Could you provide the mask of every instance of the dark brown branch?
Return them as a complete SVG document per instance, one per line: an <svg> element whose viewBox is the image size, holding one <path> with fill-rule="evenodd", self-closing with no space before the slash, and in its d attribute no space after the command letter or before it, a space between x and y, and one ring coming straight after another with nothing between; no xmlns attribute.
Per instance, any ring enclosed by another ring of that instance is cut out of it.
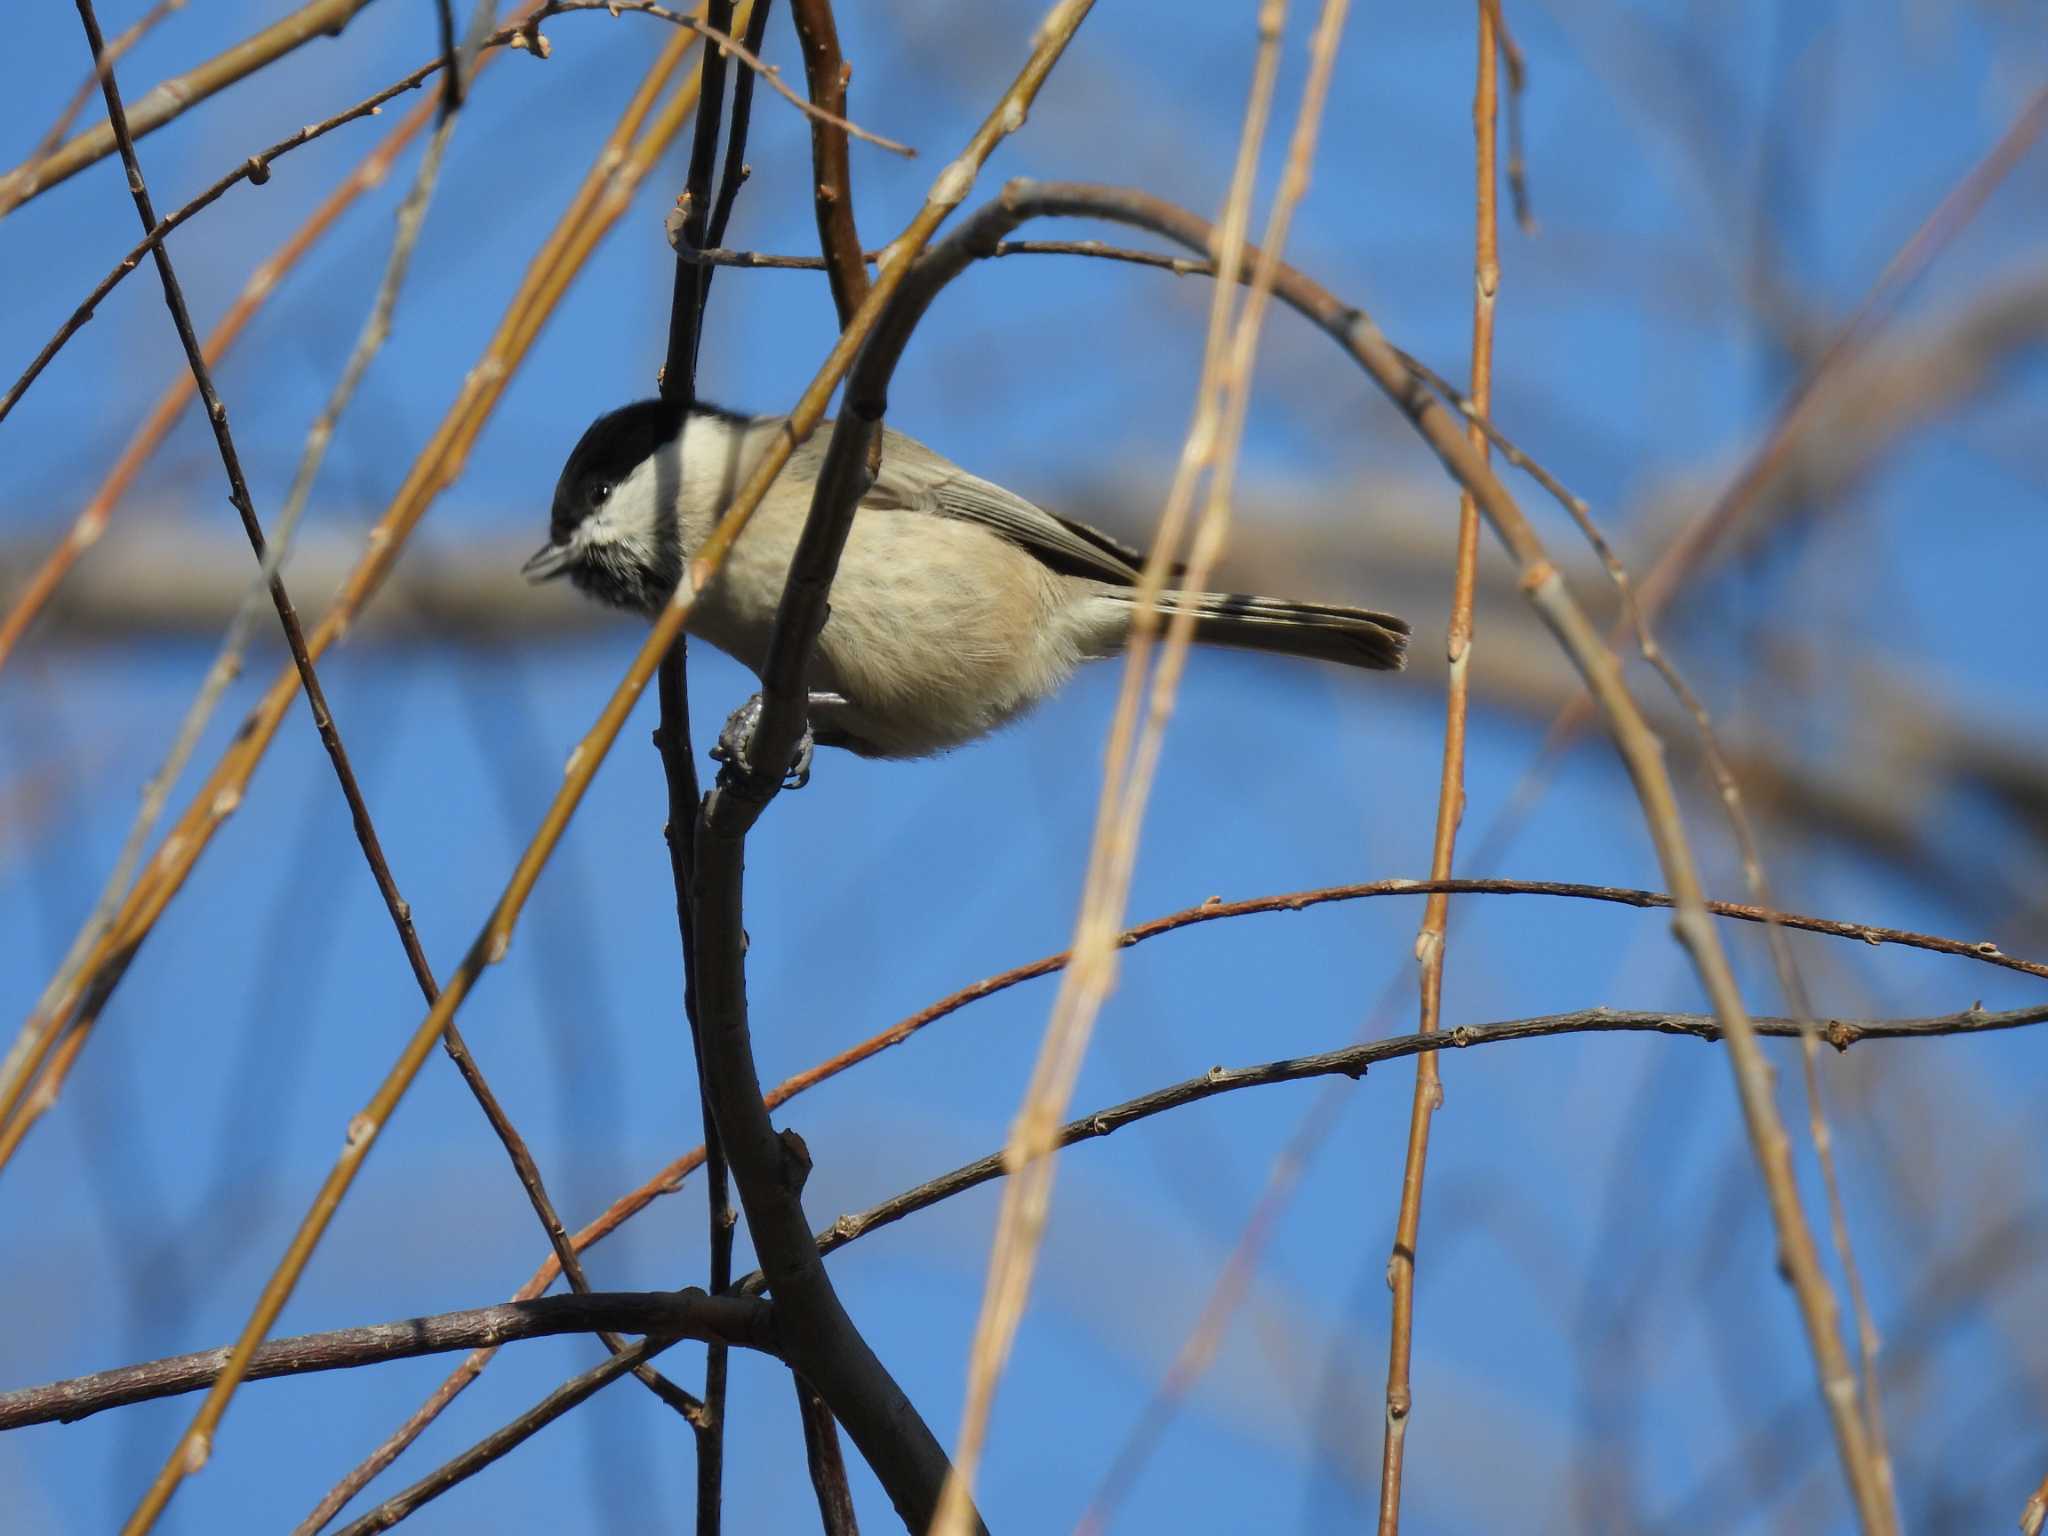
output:
<svg viewBox="0 0 2048 1536"><path fill-rule="evenodd" d="M1373 1066L1419 1053L1585 1033L1653 1033L1719 1043L1726 1033L1711 1014L1595 1009L1390 1038L1335 1051L1275 1061L1244 1069L1214 1068L1204 1074L1070 1121L1057 1135L1058 1148L1107 1136L1129 1124L1225 1093L1327 1076L1361 1077ZM1859 1020L1819 1019L1820 1037L1841 1052L1862 1041L1935 1038L2009 1030L2048 1022L2048 1005L1998 1012L1973 1007L1958 1013L1927 1018ZM842 1216L815 1236L820 1254L830 1254L873 1231L1004 1175L1003 1155L999 1150L859 1213ZM1760 1017L1752 1021L1758 1034L1797 1040L1804 1025L1797 1019ZM736 1294L756 1294L765 1286L758 1270L735 1283Z"/></svg>
<svg viewBox="0 0 2048 1536"><path fill-rule="evenodd" d="M247 1377L252 1380L375 1365L419 1356L488 1347L526 1339L602 1331L715 1341L776 1355L778 1349L772 1305L744 1296L713 1296L694 1288L676 1292L617 1292L554 1296L268 1341L256 1350ZM0 1394L0 1431L53 1422L73 1422L109 1409L205 1389L213 1382L232 1350L220 1347Z"/></svg>
<svg viewBox="0 0 2048 1536"><path fill-rule="evenodd" d="M811 125L814 209L822 257L842 331L867 294L868 280L853 209L848 136L844 129L815 117ZM843 119L845 115L851 70L842 57L830 0L792 0L791 11L800 43L811 101L822 111Z"/></svg>
<svg viewBox="0 0 2048 1536"><path fill-rule="evenodd" d="M792 1374L804 1436L807 1467L818 1500L822 1527L827 1536L858 1536L858 1526L839 1439L838 1426L827 1403L801 1375Z"/></svg>
<svg viewBox="0 0 2048 1536"><path fill-rule="evenodd" d="M521 1416L344 1528L340 1536L363 1536L395 1526L419 1508L479 1472L631 1369L635 1369L676 1341L671 1338L647 1338L565 1383Z"/></svg>
<svg viewBox="0 0 2048 1536"><path fill-rule="evenodd" d="M672 243L679 255L673 283L667 349L659 380L661 395L682 410L693 404L695 369L703 308L708 289L708 270L682 260L679 254L703 248L712 204L712 182L723 115L726 58L722 49L706 47L702 55L698 107L685 186L671 215ZM733 0L708 0L707 21L714 30L729 33L735 8Z"/></svg>

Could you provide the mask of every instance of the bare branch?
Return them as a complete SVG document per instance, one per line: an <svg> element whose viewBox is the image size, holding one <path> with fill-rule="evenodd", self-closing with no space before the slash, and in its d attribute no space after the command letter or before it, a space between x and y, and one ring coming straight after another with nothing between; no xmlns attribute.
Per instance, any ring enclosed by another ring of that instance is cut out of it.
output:
<svg viewBox="0 0 2048 1536"><path fill-rule="evenodd" d="M1056 1135L1059 1148L1109 1135L1134 1122L1229 1092L1321 1077L1364 1075L1370 1067L1432 1049L1445 1050L1589 1032L1655 1033L1723 1043L1728 1034L1714 1015L1598 1008L1496 1024L1461 1026L1426 1036L1417 1033L1241 1069L1220 1068L1070 1121ZM861 1212L841 1216L816 1236L821 1254L829 1254L885 1226L1006 1174L1005 1157L999 1150ZM1840 1051L1866 1040L1935 1038L2006 1030L2048 1023L2048 1005L1996 1013L1972 1007L1955 1014L1920 1018L1821 1021L1823 1037ZM1757 1018L1750 1021L1759 1035L1798 1039L1802 1022L1788 1018ZM766 1284L758 1270L735 1283L737 1294L758 1294Z"/></svg>
<svg viewBox="0 0 2048 1536"><path fill-rule="evenodd" d="M692 1287L678 1292L593 1292L534 1299L267 1341L253 1355L245 1379L252 1380L359 1367L534 1338L606 1331L714 1341L776 1355L779 1347L771 1304L743 1296L713 1296ZM0 1394L0 1431L53 1422L73 1422L107 1410L204 1389L216 1380L232 1352L226 1346Z"/></svg>
<svg viewBox="0 0 2048 1536"><path fill-rule="evenodd" d="M163 81L128 106L132 134L139 139L220 91L319 36L337 36L368 0L315 0L235 45L204 64ZM86 130L54 152L32 157L0 180L0 208L13 208L115 152L117 138L105 124Z"/></svg>

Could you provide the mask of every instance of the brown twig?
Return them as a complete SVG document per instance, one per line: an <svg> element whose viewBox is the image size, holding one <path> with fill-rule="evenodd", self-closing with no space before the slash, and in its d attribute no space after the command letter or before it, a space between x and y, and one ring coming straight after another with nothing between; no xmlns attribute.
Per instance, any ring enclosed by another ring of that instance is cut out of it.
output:
<svg viewBox="0 0 2048 1536"><path fill-rule="evenodd" d="M161 1509L180 1480L205 1462L213 1433L251 1355L278 1314L381 1127L440 1036L452 1010L448 999L460 995L453 981L437 1005L433 1028L417 1031L401 1059L365 1109L351 1122L342 1153L268 1283L218 1380L132 1522L138 1532ZM603 177L596 183L617 200L626 198L687 111L693 81L672 100L622 163L602 161ZM695 38L679 32L661 54L614 135L614 143L636 131L663 86ZM567 252L580 242L585 250L616 216L617 208L600 209L593 215L586 213L572 240L564 240L549 277L566 278ZM484 957L474 949L457 974L465 993ZM526 341L532 339L532 315L508 316L508 322L525 321ZM438 470L445 460L438 456L430 461Z"/></svg>
<svg viewBox="0 0 2048 1536"><path fill-rule="evenodd" d="M1411 1370L1416 1265L1428 1147L1434 1112L1444 1102L1436 1052L1418 1054L1394 1239L1386 1271L1391 1307L1378 1525L1379 1536L1395 1536L1399 1529L1407 1429L1413 1405ZM1477 6L1477 62L1472 117L1475 140L1475 273L1470 359L1472 400L1479 416L1490 415L1494 312L1499 280L1496 157L1498 13L1496 1ZM1468 490L1461 492L1452 595L1446 633L1446 721L1432 852L1431 879L1450 879L1465 802L1464 760L1479 532L1478 505ZM1440 1021L1449 898L1437 892L1428 898L1415 949L1419 965L1420 1034L1434 1033ZM1472 446L1484 463L1488 442L1475 426L1469 429Z"/></svg>
<svg viewBox="0 0 2048 1536"><path fill-rule="evenodd" d="M42 166L61 143L66 132L99 87L103 74L152 28L183 7L187 0L158 0L147 13L109 43L101 60L82 82L19 168L0 179L0 220L4 218L35 190Z"/></svg>
<svg viewBox="0 0 2048 1536"><path fill-rule="evenodd" d="M1574 601L1525 515L1457 429L1450 417L1362 311L1342 304L1299 272L1281 268L1274 292L1346 348L1410 422L1452 476L1475 496L1485 518L1518 565L1525 594L1593 691L1635 787L1655 852L1675 897L1674 928L1729 1034L1730 1058L1739 1097L1843 1465L1862 1524L1868 1532L1889 1529L1888 1503L1855 1400L1855 1382L1837 1330L1838 1309L1805 1220L1791 1166L1789 1145L1731 968L1711 924L1661 746L1623 683L1620 664ZM1212 238L1208 223L1143 194L1112 188L1011 183L997 203L1018 220L1037 212L1096 217L1138 225L1202 251Z"/></svg>
<svg viewBox="0 0 2048 1536"><path fill-rule="evenodd" d="M730 1285L736 1220L727 1168L705 1083L703 1036L696 984L695 918L690 898L695 860L695 823L699 793L687 703L687 640L679 634L660 664L658 687L659 721L653 738L663 765L667 797L665 835L674 887L683 970L684 1011L693 1046L700 1127L706 1154L709 1287L717 1295ZM679 252L722 239L741 183L755 72L741 72L735 85L732 126L715 208L711 180L723 103L724 55L719 49L706 49L700 65L697 118L685 186L680 198ZM707 1347L704 1383L705 1414L696 1437L696 1536L714 1536L721 1529L725 1414L729 1365L726 1349L715 1343ZM711 271L678 261L674 276L667 354L659 382L664 394L685 408L694 400L698 352ZM758 49L771 0L752 0L745 22L748 39ZM720 30L732 27L735 7L727 0L711 0L707 15Z"/></svg>
<svg viewBox="0 0 2048 1536"><path fill-rule="evenodd" d="M848 137L831 119L844 119L851 68L843 59L830 0L792 0L791 11L803 58L811 101L824 115L812 118L813 200L821 252L820 264L827 272L842 332L865 299L868 279L854 216Z"/></svg>
<svg viewBox="0 0 2048 1536"><path fill-rule="evenodd" d="M315 0L189 71L163 81L128 105L131 132L138 140L229 85L252 74L320 35L337 36L368 0ZM83 132L53 152L31 158L0 179L0 203L13 208L115 152L117 139L104 124Z"/></svg>
<svg viewBox="0 0 2048 1536"><path fill-rule="evenodd" d="M806 1091L902 1043L931 1024L999 992L1060 970L1070 957L1064 952L1009 969L956 991L823 1062L791 1076L765 1095L763 1103L772 1112ZM1329 902L1428 893L1429 883L1397 880L1225 902L1214 899L1126 930L1119 938L1119 947L1129 947L1186 927L1236 917L1299 911ZM414 1414L331 1494L312 1518L298 1528L299 1536L309 1536L412 1441L487 1365L492 1351L485 1348L458 1367ZM1716 915L1747 921L1773 920L1785 925L1873 944L1904 944L1958 957L2009 965L2048 980L2048 966L1987 954L1983 945L1852 923L1720 904ZM602 1240L662 1196L673 1193L703 1163L703 1146L684 1153L618 1200L569 1239L578 1252ZM1483 880L1447 881L1448 894L1537 896L1598 900L1638 907L1669 907L1668 895L1617 888ZM559 1272L551 1255L515 1294L515 1300L541 1295Z"/></svg>
<svg viewBox="0 0 2048 1536"><path fill-rule="evenodd" d="M309 432L302 459L268 548L252 533L262 569L251 600L243 606L166 763L152 781L150 800L160 805L163 791L176 777L227 682L240 671L242 651L262 592L267 588L280 609L317 721L327 712L281 584L281 565L335 426L389 332L392 316L456 116L445 107L413 185L399 212L397 234L367 322L325 407ZM528 1148L500 1104L459 1030L451 1026L442 1044L497 1135L573 1288L584 1293L590 1289ZM370 867L424 997L430 1006L438 992L406 904L386 861L331 715L322 732ZM96 938L154 817L147 802L105 899L74 947L80 958ZM206 369L194 362L190 375L222 437L232 483L239 477L222 412ZM702 1407L647 1366L637 1372L657 1396L694 1420ZM122 148L146 223L151 223L130 141L123 139ZM468 31L477 37L487 26L492 0L481 0ZM158 248L168 291L176 293L165 250ZM600 1332L600 1338L614 1354L623 1346L615 1335ZM117 139L126 134L126 125L116 120ZM180 330L190 349L189 323Z"/></svg>
<svg viewBox="0 0 2048 1536"><path fill-rule="evenodd" d="M165 237L242 181L260 185L269 180L271 162L353 121L377 114L385 102L416 88L441 69L438 58L334 116L307 127L253 155L187 203L148 229L144 237L97 285L65 321L0 400L0 421L4 419L68 340L92 318L99 304L145 258L161 247Z"/></svg>
<svg viewBox="0 0 2048 1536"><path fill-rule="evenodd" d="M0 621L0 669L77 559L103 535L111 510L172 428L194 390L190 371L181 369L70 528L29 579L14 605ZM385 141L336 187L292 237L254 271L205 342L204 354L214 366L294 266L360 196L380 185L403 149L431 119L435 106L424 102L396 125Z"/></svg>
<svg viewBox="0 0 2048 1536"><path fill-rule="evenodd" d="M252 156L152 229L99 283L65 321L0 400L0 420L4 420L62 347L92 318L99 304L166 236L244 180L259 186L268 180L272 161L363 116L375 115L384 103L421 85L443 69L444 60L439 56L336 116L304 129ZM641 0L551 0L527 18L478 42L478 51L503 47L523 48L544 58L546 43L534 43L540 23L553 15L591 10L640 13L702 35L703 27L693 18ZM750 55L742 58L750 67L776 77ZM784 87L779 87L805 111L811 108ZM737 43L730 43L736 55L745 53ZM871 135L848 127L862 138ZM890 144L908 155L914 151Z"/></svg>
<svg viewBox="0 0 2048 1536"><path fill-rule="evenodd" d="M827 1536L858 1536L858 1526L840 1443L837 1423L824 1399L799 1375L792 1373L791 1380L796 1394L805 1443L807 1466L819 1506L822 1527Z"/></svg>
<svg viewBox="0 0 2048 1536"><path fill-rule="evenodd" d="M611 14L639 13L688 29L716 45L718 54L731 56L768 82L771 87L815 123L828 124L833 129L906 158L916 158L915 148L865 129L841 115L802 97L782 79L779 69L760 60L756 47L734 38L729 22L723 25L676 12L650 0L549 0L546 14L564 14L587 10L604 10Z"/></svg>
<svg viewBox="0 0 2048 1536"><path fill-rule="evenodd" d="M369 536L365 550L309 641L314 659L341 637L390 572L405 542L437 495L459 476L479 432L567 285L631 200L652 162L681 126L694 100L695 76L641 133L669 74L697 39L678 32L659 56L559 222L537 254L490 342ZM28 1127L53 1101L90 1030L132 959L218 829L240 804L244 790L299 689L295 669L287 665L276 677L125 899L121 910L74 980L46 1013L31 1019L7 1059L8 1072L32 1035L42 1042L18 1080L0 1075L0 1109L19 1101L21 1111L0 1130L0 1164L4 1164ZM41 1066L34 1093L22 1101L32 1070Z"/></svg>
<svg viewBox="0 0 2048 1536"><path fill-rule="evenodd" d="M1219 266L1194 414L1149 554L1142 569L1074 935L1075 957L1051 1010L1036 1062L1005 1151L1015 1177L1003 1193L974 1340L954 1478L950 1478L937 1536L959 1536L996 1388L1023 1318L1049 1207L1054 1168L1051 1138L1072 1097L1092 1028L1116 975L1114 933L1123 921L1141 828L1194 631L1194 613L1185 606L1164 623L1164 643L1153 666L1154 635L1162 625L1158 599L1198 485L1207 478L1202 508L1192 535L1184 580L1191 589L1203 588L1225 541L1260 332L1295 211L1305 195L1349 0L1324 0L1309 42L1309 68L1267 222L1265 248L1254 253L1246 244L1252 187L1273 95L1285 0L1267 0L1257 11L1257 47L1249 102L1221 236L1205 248ZM1235 303L1234 274L1247 262L1254 273L1240 304Z"/></svg>
<svg viewBox="0 0 2048 1536"><path fill-rule="evenodd" d="M357 837L419 985L431 1002L437 988L406 903L400 895L310 656L296 610L284 586L277 552L269 549L247 487L223 402L219 398L166 247L159 241L153 252L168 308L212 429L235 506L260 566L318 730L350 810ZM401 222L401 231L371 319L330 402L326 420L339 414L382 337L454 116L444 115ZM113 68L105 61L103 40L91 0L75 0L100 76L109 120L128 178L131 195L146 232L158 223L137 156ZM538 1191L538 1175L524 1149L458 1038L447 1041L531 1191ZM187 1449L182 1444L127 1524L131 1533L147 1532L167 1502ZM318 446L310 448L292 499L301 506ZM325 442L316 426L314 445Z"/></svg>
<svg viewBox="0 0 2048 1536"><path fill-rule="evenodd" d="M386 1323L269 1340L253 1356L245 1379L254 1380L372 1365L535 1338L595 1332L630 1333L718 1341L775 1355L779 1347L771 1304L738 1295L714 1296L693 1288L675 1292L592 1292L522 1300ZM0 1432L53 1421L70 1423L104 1411L204 1389L217 1378L231 1351L225 1346L0 1394Z"/></svg>
<svg viewBox="0 0 2048 1536"><path fill-rule="evenodd" d="M1523 107L1527 81L1525 60L1506 21L1501 0L1479 0L1483 26L1489 27L1498 44L1499 58L1507 73L1508 91L1507 117L1509 154L1506 174L1514 216L1518 227L1525 236L1535 236L1537 229L1528 188L1523 129Z"/></svg>
<svg viewBox="0 0 2048 1536"><path fill-rule="evenodd" d="M1388 1038L1334 1051L1278 1060L1243 1069L1219 1068L1067 1122L1055 1136L1058 1148L1104 1137L1138 1121L1230 1092L1328 1076L1361 1077L1372 1067L1430 1050L1456 1049L1581 1033L1653 1033L1727 1044L1731 1037L1716 1015L1595 1008L1576 1012ZM841 1216L816 1236L820 1252L829 1255L872 1232L1008 1173L1006 1157L998 1150L863 1211ZM1823 1036L1840 1051L1866 1040L1939 1038L2048 1024L2048 1005L1993 1013L1973 1007L1956 1014L1909 1019L1823 1020ZM1788 1018L1750 1019L1756 1033L1776 1038L1798 1039L1802 1021ZM764 1277L757 1271L735 1282L735 1294L758 1294Z"/></svg>
<svg viewBox="0 0 2048 1536"><path fill-rule="evenodd" d="M648 1337L636 1343L557 1388L524 1414L347 1526L341 1536L359 1536L390 1529L419 1508L490 1465L629 1370L638 1368L677 1341L672 1337Z"/></svg>

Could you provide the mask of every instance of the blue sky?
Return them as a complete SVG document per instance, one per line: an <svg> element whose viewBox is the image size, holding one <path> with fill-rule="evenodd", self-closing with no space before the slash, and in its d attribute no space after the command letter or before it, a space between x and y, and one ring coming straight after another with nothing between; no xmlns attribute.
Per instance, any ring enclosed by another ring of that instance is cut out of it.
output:
<svg viewBox="0 0 2048 1536"><path fill-rule="evenodd" d="M2048 77L2048 50L2000 7L1551 4L1507 7L1529 59L1528 154L1541 235L1504 234L1496 418L1596 506L1632 562L1656 551L1674 488L1722 485L1774 417L1811 346ZM1720 1051L1682 1041L1578 1036L1447 1057L1425 1207L1407 1529L1850 1528ZM0 1178L1 1387L227 1340L420 1007L305 712L296 707L239 809L135 963L63 1098ZM1952 408L1898 436L1826 497L1752 537L1675 611L1666 635L1730 731L1893 813L1920 845L1885 849L1798 815L1765 826L1786 906L2042 951L2043 831L1971 765L2041 761L2048 375L2037 321ZM877 765L826 752L809 789L779 801L749 845L749 989L762 1079L775 1082L962 985L1066 943L1117 673L1099 667L1014 730L935 762ZM2048 1467L2039 1037L1865 1046L1827 1067L1849 1213L1887 1349L1886 1402L1911 1527L1972 1530L2011 1520ZM1246 1092L1145 1123L1063 1158L1042 1274L996 1412L982 1505L998 1530L1070 1527L1161 1377L1318 1084ZM1272 1240L1215 1369L1172 1425L1124 1508L1122 1530L1352 1529L1375 1500L1390 1240L1412 1069L1396 1064L1359 1081ZM696 1141L650 700L625 730L464 1027L573 1224ZM1198 656L1182 693L1130 903L1139 918L1200 902L1427 871L1443 705L1437 689L1229 655ZM895 424L1050 506L1105 502L1134 536L1156 515L1189 408L1207 289L1147 271L1028 258L971 273L936 306L892 391ZM525 644L352 640L321 671L430 956L446 975L484 916L640 632L623 619ZM394 336L341 429L310 515L314 533L358 537L428 436L661 32L596 13L552 22L553 58L498 63L458 127ZM1458 374L1470 315L1470 15L1451 7L1353 16L1291 256L1415 351ZM45 627L0 675L0 980L25 1015L112 863L132 809L210 655L210 641ZM1129 951L1081 1079L1078 1110L1198 1073L1412 1029L1415 903L1396 899L1212 925ZM1455 504L1399 421L1325 339L1275 313L1245 445L1244 502L1262 515L1226 563L1277 559L1314 597L1400 610L1440 652L1447 580L1404 585L1371 551L1402 529L1449 549ZM393 1121L279 1325L292 1333L485 1303L511 1293L544 1249L516 1183L451 1069L434 1061ZM1102 4L982 189L1013 173L1129 182L1212 212L1221 200L1249 66L1250 8ZM539 541L558 464L589 417L650 388L664 340L673 154L548 327L415 551L454 569ZM818 1225L993 1148L1014 1111L1052 995L1040 982L981 1003L784 1111L815 1153L806 1207ZM1040 6L905 3L842 15L857 120L923 151L913 163L855 146L855 196L871 244L896 230L1024 56ZM181 361L151 273L125 283L0 428L0 539L10 554L53 540ZM1621 909L1478 898L1455 905L1445 1019L1463 1024L1585 1006L1701 1007L1663 918ZM625 1383L414 1519L421 1529L671 1530L688 1518L693 1458L674 1416ZM161 1529L281 1529L413 1407L448 1360L249 1386ZM276 516L303 436L368 306L413 157L282 288L219 374L261 513ZM847 1305L942 1437L952 1437L996 1200L989 1188L867 1239L832 1263ZM428 56L431 8L380 0L347 28L142 142L160 208ZM0 1437L12 1529L98 1532L123 1516L193 1410L188 1398ZM17 211L0 230L0 357L11 375L135 236L119 172L106 162ZM833 338L826 287L808 274L728 271L716 281L701 388L746 409L786 407ZM202 327L375 137L361 126L302 150L180 232L171 246ZM1587 743L1485 874L1658 885L1619 766ZM1965 305L2042 271L2048 153L2033 153L1908 295L1889 337L1930 335ZM1821 1009L1859 1017L2031 1003L2039 986L1957 960L1801 943ZM784 1373L746 1359L733 1371L728 1528L804 1530L815 1522ZM1523 616L1481 607L1466 847L1476 848L1534 759L1543 713L1504 703ZM806 126L763 92L732 241L777 252L811 247ZM32 146L89 63L66 6L14 16L0 79L0 157ZM594 1342L567 1338L510 1349L386 1480L390 1492L596 1359ZM209 436L185 422L90 562L148 531L201 540L231 525ZM702 1280L704 1225L694 1183L592 1254L597 1285L636 1289ZM268 21L275 6L194 1L120 64L129 95ZM752 682L702 646L691 679L700 745ZM1741 895L1724 830L1698 795L1687 816L1720 895ZM282 653L269 631L199 758L208 764ZM1753 934L1731 934L1754 1008L1781 1007ZM1280 94L1292 114L1309 18L1295 6ZM886 1500L856 1464L862 1519L890 1529ZM1752 301L1759 250L1791 318ZM1524 504L1562 552L1572 533L1533 491ZM1779 1050L1782 1102L1797 1121L1797 1053ZM800 73L779 13L768 57Z"/></svg>

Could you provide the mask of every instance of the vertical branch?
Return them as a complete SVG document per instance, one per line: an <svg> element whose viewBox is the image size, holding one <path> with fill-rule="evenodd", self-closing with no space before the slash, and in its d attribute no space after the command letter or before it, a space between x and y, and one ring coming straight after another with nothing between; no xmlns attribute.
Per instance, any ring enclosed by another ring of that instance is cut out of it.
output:
<svg viewBox="0 0 2048 1536"><path fill-rule="evenodd" d="M839 1439L838 1427L829 1406L801 1375L792 1374L805 1441L807 1464L819 1505L822 1527L827 1536L858 1536L858 1528Z"/></svg>
<svg viewBox="0 0 2048 1536"><path fill-rule="evenodd" d="M710 269L686 259L703 248L711 209L712 179L722 121L726 60L724 49L708 42L703 52L697 115L685 185L671 215L672 240L678 255L673 285L667 350L659 381L662 397L685 409L694 401L694 377L703 302L708 290ZM730 37L735 9L733 0L707 0L704 14L707 25Z"/></svg>
<svg viewBox="0 0 2048 1536"><path fill-rule="evenodd" d="M1437 1052L1419 1054L1394 1244L1386 1272L1392 1299L1378 1532L1394 1536L1399 1527L1406 1431L1413 1404L1411 1377L1415 1277L1424 1177L1433 1114L1443 1102ZM1490 410L1494 308L1499 279L1496 156L1498 16L1493 4L1483 0L1477 7L1477 63L1472 113L1475 142L1475 280L1471 351L1471 395L1479 415ZM1479 525L1478 507L1469 489L1460 495L1455 571L1446 641L1448 666L1446 720L1430 879L1450 879L1465 801L1464 763ZM1429 897L1415 947L1420 967L1420 1032L1428 1036L1439 1029L1449 896L1436 892ZM1488 442L1476 425L1468 437L1483 462Z"/></svg>
<svg viewBox="0 0 2048 1536"><path fill-rule="evenodd" d="M695 835L699 788L690 733L687 696L687 639L679 632L660 662L657 687L659 716L654 740L662 761L667 793L666 839L674 888L682 959L685 1015L692 1039L706 1170L708 1289L715 1296L730 1286L736 1221L727 1166L705 1083L705 1062L696 983L696 929L692 898L696 853ZM685 187L676 205L680 218L667 352L660 383L663 395L685 410L695 401L696 363L711 270L687 259L704 246L708 225L711 244L722 240L744 173L744 157L755 75L745 69L738 74L727 154L714 213L710 182L720 127L725 63L724 50L707 44L701 64L697 119ZM716 1536L722 1525L723 1437L730 1355L723 1341L707 1342L702 1415L696 1424L696 1530L699 1536ZM744 45L757 57L770 0L752 0ZM707 24L730 35L735 8L730 0L708 0Z"/></svg>
<svg viewBox="0 0 2048 1536"><path fill-rule="evenodd" d="M848 135L843 126L815 116L811 119L814 211L828 278L842 331L865 297L869 283L853 210ZM838 118L845 118L851 69L842 56L830 0L792 0L791 11L799 39L812 104Z"/></svg>

